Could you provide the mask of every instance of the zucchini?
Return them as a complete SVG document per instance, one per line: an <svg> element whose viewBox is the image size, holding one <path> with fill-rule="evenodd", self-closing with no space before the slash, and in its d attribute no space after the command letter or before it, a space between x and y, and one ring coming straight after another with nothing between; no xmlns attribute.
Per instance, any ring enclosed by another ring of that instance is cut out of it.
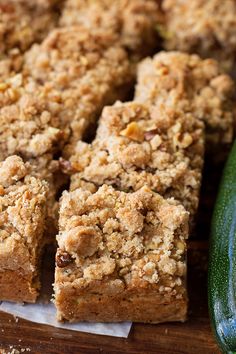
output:
<svg viewBox="0 0 236 354"><path fill-rule="evenodd" d="M212 218L209 260L208 283L208 298L209 310L212 326L218 343L221 349L225 353L236 353L236 139L225 166Z"/></svg>

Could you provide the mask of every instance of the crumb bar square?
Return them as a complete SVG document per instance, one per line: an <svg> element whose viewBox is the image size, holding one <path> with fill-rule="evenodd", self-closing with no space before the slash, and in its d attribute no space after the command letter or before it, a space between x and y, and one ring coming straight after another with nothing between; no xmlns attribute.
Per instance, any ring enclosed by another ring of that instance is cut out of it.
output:
<svg viewBox="0 0 236 354"><path fill-rule="evenodd" d="M65 131L60 130L60 123L56 113L50 112L49 104L38 94L34 83L27 82L22 74L17 74L10 77L0 84L0 161L4 160L8 156L16 154L25 159L36 158L50 153L52 155L59 152L63 145L65 138Z"/></svg>
<svg viewBox="0 0 236 354"><path fill-rule="evenodd" d="M164 106L149 106L135 102L119 103L115 105L104 109L99 124L96 138L91 145L81 142L77 142L76 152L71 158L70 162L66 167L71 168L71 190L84 186L93 190L104 184L112 185L115 189L128 192L135 191L146 185L151 189L165 197L173 197L181 202L193 217L196 212L198 205L204 149L204 130L203 123L190 114L184 114L180 111L169 109Z"/></svg>
<svg viewBox="0 0 236 354"><path fill-rule="evenodd" d="M92 129L104 105L112 103L119 99L124 99L129 92L134 78L134 73L133 66L130 62L126 52L116 40L116 36L111 32L100 29L90 30L83 27L76 26L57 29L51 32L42 44L33 46L26 54L23 70L24 75L37 83L37 89L39 94L48 103L49 111L59 118L60 128L69 132L67 148L63 150L64 155L71 155L71 151L75 143L82 138L84 138L87 132Z"/></svg>
<svg viewBox="0 0 236 354"><path fill-rule="evenodd" d="M147 58L139 65L138 72L137 84L135 92L135 101L142 102L151 105L158 105L162 104L173 109L178 109L185 113L189 113L194 117L203 121L206 128L206 152L215 155L217 151L221 152L231 143L233 138L235 85L232 79L221 71L219 64L214 59L202 59L196 55L190 55L178 52L162 52L156 55L152 58Z"/></svg>
<svg viewBox="0 0 236 354"><path fill-rule="evenodd" d="M98 28L102 28L107 31L111 31L116 35L117 39L124 48L128 49L129 54L134 58L140 58L152 53L157 48L158 40L158 33L156 29L158 23L162 17L161 14L160 9L156 0L92 0L67 0L63 8L62 15L59 22L61 26L82 25L90 29Z"/></svg>
<svg viewBox="0 0 236 354"><path fill-rule="evenodd" d="M87 190L80 189L70 192L64 192L60 204L60 231L57 239L59 247L56 256L55 301L58 320L79 321L112 322L127 321L156 323L167 321L184 321L186 317L187 302L186 285L186 239L188 235L188 212L173 199L164 199L158 194L151 191L147 186L135 192L128 193L117 191L112 186L102 185L95 194Z"/></svg>
<svg viewBox="0 0 236 354"><path fill-rule="evenodd" d="M1 0L0 7L0 49L1 61L3 60L6 69L7 65L9 72L21 70L20 69L23 62L22 55L32 44L42 41L47 35L56 25L58 18L58 13L49 1L41 0ZM1 75L1 67L0 69L0 77Z"/></svg>
<svg viewBox="0 0 236 354"><path fill-rule="evenodd" d="M205 1L199 0L163 0L162 7L165 19L162 32L164 39L164 47L168 50L178 50L180 51L199 54L202 58L214 58L219 61L221 67L230 73L235 69L235 61L236 45L235 41L236 31L236 21L235 17L236 9L236 4L234 0L226 0L228 1L216 0Z"/></svg>
<svg viewBox="0 0 236 354"><path fill-rule="evenodd" d="M9 78L3 82L0 91L0 161L3 161L7 157L15 154L21 156L24 161L29 161L32 175L40 179L46 180L50 186L50 191L47 202L48 226L48 232L55 237L57 230L57 212L56 193L60 187L56 183L56 177L59 172L59 166L58 161L54 160L54 155L59 153L65 143L68 133L66 130L61 130L58 118L55 112L50 111L48 104L41 96L37 95L34 85L29 83L25 84L25 80L22 74L18 74ZM61 177L61 183L65 180Z"/></svg>
<svg viewBox="0 0 236 354"><path fill-rule="evenodd" d="M41 253L45 243L44 234L46 215L46 205L48 190L48 183L34 177L30 174L30 167L28 163L25 164L19 156L12 156L0 163L0 300L23 302L35 302L39 288L39 268Z"/></svg>
<svg viewBox="0 0 236 354"><path fill-rule="evenodd" d="M46 2L41 1L5 0L1 0L0 9L0 22L1 26L0 37L1 39L0 54L8 54L10 50L17 49L21 52L26 51L33 43L41 41L56 25L57 14L49 3L46 6Z"/></svg>

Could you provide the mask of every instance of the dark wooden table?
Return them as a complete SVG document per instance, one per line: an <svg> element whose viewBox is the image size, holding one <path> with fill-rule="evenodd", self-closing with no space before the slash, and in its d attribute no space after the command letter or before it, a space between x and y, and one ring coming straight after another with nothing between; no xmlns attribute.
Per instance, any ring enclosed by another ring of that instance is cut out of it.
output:
<svg viewBox="0 0 236 354"><path fill-rule="evenodd" d="M27 348L29 352L37 354L65 354L90 354L104 353L111 354L131 353L156 354L220 354L211 331L207 308L207 262L209 225L214 197L203 197L200 208L200 213L195 237L189 242L188 265L189 303L189 320L185 323L175 323L156 325L152 325L134 324L128 338L126 339L75 332L55 328L48 326L35 324L21 319L17 321L11 316L0 312L0 348L5 349L7 353L15 349L20 351ZM202 195L215 196L217 185L217 178L212 179L210 172L206 171L203 186Z"/></svg>

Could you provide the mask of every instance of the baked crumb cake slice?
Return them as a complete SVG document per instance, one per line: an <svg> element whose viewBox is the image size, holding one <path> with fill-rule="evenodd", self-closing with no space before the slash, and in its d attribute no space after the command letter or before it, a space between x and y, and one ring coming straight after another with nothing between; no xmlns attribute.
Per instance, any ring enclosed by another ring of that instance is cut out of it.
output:
<svg viewBox="0 0 236 354"><path fill-rule="evenodd" d="M135 94L135 101L142 102L151 105L158 105L162 104L173 109L178 109L185 113L189 113L194 117L203 121L206 127L206 152L212 152L212 157L218 151L222 152L232 142L233 136L235 86L231 78L222 72L217 62L212 59L208 59L204 60L196 55L190 55L178 52L162 52L156 55L152 58L147 58L139 65L137 83Z"/></svg>
<svg viewBox="0 0 236 354"><path fill-rule="evenodd" d="M35 302L39 288L39 268L41 252L45 242L45 237L44 232L46 216L46 203L49 188L47 182L34 177L30 174L30 164L24 163L20 157L16 156L12 156L0 163L0 301L4 300L22 302Z"/></svg>
<svg viewBox="0 0 236 354"><path fill-rule="evenodd" d="M190 213L194 217L198 206L204 150L204 134L203 123L190 114L160 106L151 107L136 102L118 103L113 106L105 108L100 119L96 138L91 145L83 142L77 142L76 151L69 163L62 162L62 166L72 173L71 182L71 190L84 186L94 191L100 186L104 184L112 185L115 189L128 192L135 191L146 185L166 198L173 197L181 202Z"/></svg>
<svg viewBox="0 0 236 354"><path fill-rule="evenodd" d="M157 25L162 17L158 4L156 0L77 0L67 0L62 11L62 15L59 22L61 26L82 25L90 29L101 28L107 31L111 31L116 35L118 40L123 47L127 49L132 58L136 59L152 53L157 47L159 42L158 39Z"/></svg>
<svg viewBox="0 0 236 354"><path fill-rule="evenodd" d="M167 321L184 321L186 317L187 302L186 285L186 239L188 235L188 212L173 199L164 199L158 194L151 191L148 187L144 187L137 191L129 193L117 191L112 186L102 185L95 194L87 190L80 189L70 192L64 191L60 204L60 211L58 243L59 247L56 256L55 300L58 320L79 321L112 322L127 321L157 323Z"/></svg>
<svg viewBox="0 0 236 354"><path fill-rule="evenodd" d="M0 5L0 55L1 59L0 68L0 76L4 75L6 77L12 71L16 71L20 70L22 63L22 54L34 43L41 42L56 25L59 15L55 9L53 2L42 0L1 0Z"/></svg>
<svg viewBox="0 0 236 354"><path fill-rule="evenodd" d="M50 102L46 102L38 93L33 84L26 83L22 74L17 74L4 81L0 87L0 162L10 155L17 154L21 156L25 159L36 158L49 153L52 155L60 151L63 146L63 140L65 140L65 131L60 130L60 123L56 113L50 112Z"/></svg>
<svg viewBox="0 0 236 354"><path fill-rule="evenodd" d="M24 75L25 75L38 84L37 88L44 99L50 103L50 110L56 114L60 122L60 128L69 130L70 134L68 141L68 145L63 154L71 155L74 144L86 135L87 131L92 129L104 105L112 103L119 99L124 99L129 92L133 82L134 76L133 68L124 49L116 41L116 37L113 33L99 29L90 30L79 26L58 29L51 32L41 45L35 45L25 56L25 62L23 70Z"/></svg>
<svg viewBox="0 0 236 354"><path fill-rule="evenodd" d="M6 54L11 50L15 48L23 52L29 48L32 43L41 41L56 24L56 13L45 4L39 1L1 0L0 9L1 37L2 37L1 44L1 54Z"/></svg>
<svg viewBox="0 0 236 354"><path fill-rule="evenodd" d="M219 61L221 67L230 72L235 71L236 45L235 37L236 35L236 2L233 0L221 1L223 0L211 0L207 1L201 0L164 0L162 3L165 19L162 33L164 38L164 45L167 50L177 50L192 53L196 53L205 58L212 57Z"/></svg>
<svg viewBox="0 0 236 354"><path fill-rule="evenodd" d="M0 94L0 162L9 156L17 154L22 157L24 161L29 161L31 168L31 174L40 179L46 180L50 186L50 190L47 201L47 216L48 232L55 236L57 232L57 209L56 194L60 187L56 183L57 175L59 175L59 166L58 161L54 160L54 155L59 153L63 146L68 135L65 130L61 131L58 117L56 112L50 109L50 102L46 102L43 97L37 94L34 83L25 83L25 79L20 73L5 80L1 87Z"/></svg>

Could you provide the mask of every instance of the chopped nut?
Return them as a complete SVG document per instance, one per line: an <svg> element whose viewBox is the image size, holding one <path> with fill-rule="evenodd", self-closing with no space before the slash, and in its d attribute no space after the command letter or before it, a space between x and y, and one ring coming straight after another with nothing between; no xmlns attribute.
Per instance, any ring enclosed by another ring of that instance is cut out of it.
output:
<svg viewBox="0 0 236 354"><path fill-rule="evenodd" d="M182 148L186 148L192 144L193 140L192 136L188 133L184 134L183 136L179 133L178 132L174 138L174 141L175 145L180 147Z"/></svg>
<svg viewBox="0 0 236 354"><path fill-rule="evenodd" d="M154 138L158 133L158 129L151 129L153 130L146 131L144 134L145 140L149 141L150 140Z"/></svg>
<svg viewBox="0 0 236 354"><path fill-rule="evenodd" d="M143 132L141 128L136 122L131 122L133 123L128 124L126 128L120 132L120 136L121 135L133 140L142 142L144 140L144 136Z"/></svg>
<svg viewBox="0 0 236 354"><path fill-rule="evenodd" d="M162 143L162 137L161 139L160 135L155 135L151 140L150 145L151 143L152 150L157 150L155 149L159 148Z"/></svg>
<svg viewBox="0 0 236 354"><path fill-rule="evenodd" d="M10 97L12 101L16 101L19 97L19 92L16 88L12 88L8 90L9 97Z"/></svg>
<svg viewBox="0 0 236 354"><path fill-rule="evenodd" d="M4 195L5 192L3 187L4 186L0 185L0 195Z"/></svg>
<svg viewBox="0 0 236 354"><path fill-rule="evenodd" d="M26 191L23 196L23 200L25 201L31 199L32 195L33 194L29 191Z"/></svg>
<svg viewBox="0 0 236 354"><path fill-rule="evenodd" d="M186 135L185 133L181 143L183 148L187 148L188 146L192 144L193 140L192 136L188 133L186 133Z"/></svg>
<svg viewBox="0 0 236 354"><path fill-rule="evenodd" d="M57 255L56 256L56 263L59 268L63 268L67 266L68 265L73 262L73 260L69 253L64 251L59 250Z"/></svg>
<svg viewBox="0 0 236 354"><path fill-rule="evenodd" d="M72 161L74 162L71 162L72 171L74 172L81 171L81 164L78 162Z"/></svg>
<svg viewBox="0 0 236 354"><path fill-rule="evenodd" d="M59 161L59 165L61 169L64 173L70 174L75 172L76 171L72 165L73 164L69 161L62 158L60 158Z"/></svg>
<svg viewBox="0 0 236 354"><path fill-rule="evenodd" d="M81 56L80 58L80 62L85 66L88 64L88 60L85 56Z"/></svg>
<svg viewBox="0 0 236 354"><path fill-rule="evenodd" d="M177 241L176 245L177 249L181 251L182 252L186 251L185 250L185 244L183 242L179 241Z"/></svg>
<svg viewBox="0 0 236 354"><path fill-rule="evenodd" d="M7 84L5 83L0 83L0 91L5 91L7 87Z"/></svg>

